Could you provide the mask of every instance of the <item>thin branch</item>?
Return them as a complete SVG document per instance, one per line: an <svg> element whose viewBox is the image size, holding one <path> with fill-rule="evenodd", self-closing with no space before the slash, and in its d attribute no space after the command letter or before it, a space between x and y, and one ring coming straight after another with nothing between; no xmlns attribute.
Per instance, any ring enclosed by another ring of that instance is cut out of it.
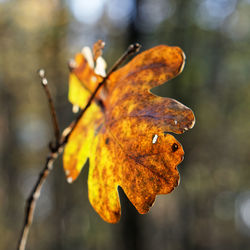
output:
<svg viewBox="0 0 250 250"><path fill-rule="evenodd" d="M134 54L138 52L140 50L141 46L139 43L134 43L136 44L131 44L128 48L124 53L116 62L111 68L108 73L108 76L118 68L129 56Z"/></svg>
<svg viewBox="0 0 250 250"><path fill-rule="evenodd" d="M60 131L58 123L58 121L57 117L53 100L50 92L48 86L48 81L46 77L45 76L45 71L44 69L40 69L38 72L39 75L41 79L41 83L45 91L48 101L50 109L53 125L55 138L56 142L56 144L59 144L60 136Z"/></svg>
<svg viewBox="0 0 250 250"><path fill-rule="evenodd" d="M53 122L56 139L57 142L55 146L48 156L44 168L41 172L33 189L32 190L30 195L26 202L26 206L24 223L21 234L18 244L18 250L25 250L28 237L31 225L32 224L37 200L39 199L42 187L48 176L53 169L54 162L63 151L64 147L67 142L69 137L73 131L79 121L93 101L98 91L104 84L108 78L124 61L128 56L137 52L140 48L139 43L134 45L130 45L126 52L122 56L114 65L108 73L106 77L100 82L91 96L88 102L77 118L64 130L60 137L60 132L52 99L49 91L47 85L47 80L45 77L44 71L40 70L39 74L42 80L42 84L46 92L48 98L53 119Z"/></svg>
<svg viewBox="0 0 250 250"><path fill-rule="evenodd" d="M32 224L37 200L39 199L42 187L47 177L53 168L53 164L55 160L56 160L58 156L60 151L62 151L62 147L58 149L56 153L50 153L48 157L47 158L44 169L42 171L39 176L37 181L32 191L30 196L27 201L26 206L25 218L21 236L18 245L18 249L21 250L25 250L27 240L31 224Z"/></svg>

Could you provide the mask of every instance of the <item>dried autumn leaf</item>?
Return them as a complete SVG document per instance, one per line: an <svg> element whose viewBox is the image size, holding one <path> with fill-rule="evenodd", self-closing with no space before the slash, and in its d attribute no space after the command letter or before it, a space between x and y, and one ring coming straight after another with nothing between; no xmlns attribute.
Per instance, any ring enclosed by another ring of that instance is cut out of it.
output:
<svg viewBox="0 0 250 250"><path fill-rule="evenodd" d="M102 41L100 40L95 45L98 55L95 62L93 59L91 50L87 47L83 47L82 53L78 53L75 57L74 61L69 64L71 71L69 78L69 94L68 92L69 101L74 105L83 108L87 103L92 93L95 89L99 82L101 82L105 73L106 64L105 63L101 56L101 52L100 52L103 47L100 47L101 45L104 46L103 44L98 44ZM96 66L94 70L94 64L96 61Z"/></svg>
<svg viewBox="0 0 250 250"><path fill-rule="evenodd" d="M143 214L148 212L154 201L157 194L166 194L170 192L178 185L179 177L177 166L183 160L184 152L180 143L168 132L181 133L193 127L195 120L193 111L174 99L158 97L149 92L151 88L160 85L178 75L184 67L185 56L180 48L161 45L146 51L138 55L125 66L111 74L107 80L106 88L101 90L97 95L95 100L78 123L70 137L65 149L63 158L64 168L69 182L74 181L79 174L89 156L90 162L88 182L89 199L93 207L106 222L115 223L119 220L121 212L118 190L118 185L122 188L129 199L139 212ZM73 71L76 76L83 75L90 70L84 60ZM93 88L89 79L96 74L92 71L87 80L81 79L92 92ZM82 102L87 100L78 100L77 104L82 107ZM82 86L80 92L86 90ZM101 100L102 106L98 105Z"/></svg>
<svg viewBox="0 0 250 250"><path fill-rule="evenodd" d="M105 45L105 44L102 40L98 40L93 46L93 49L94 61L96 61L98 57L102 56L102 51Z"/></svg>

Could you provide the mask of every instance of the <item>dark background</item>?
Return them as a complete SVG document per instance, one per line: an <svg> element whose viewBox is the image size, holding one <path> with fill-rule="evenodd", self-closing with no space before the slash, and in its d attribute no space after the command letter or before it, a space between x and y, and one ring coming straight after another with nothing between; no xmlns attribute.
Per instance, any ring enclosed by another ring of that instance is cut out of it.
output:
<svg viewBox="0 0 250 250"><path fill-rule="evenodd" d="M250 173L249 169L250 153L250 80L250 0L244 0L74 0L70 1L56 0L0 0L0 249L15 249L23 221L25 200L28 196L45 161L48 150L47 146L53 135L48 106L36 72L38 68L45 68L55 101L61 128L65 128L74 117L71 111L71 105L67 99L68 60L85 45L91 46L96 40L101 39L106 42L104 56L110 66L133 41L143 44L143 50L159 44L177 45L183 49L187 57L186 65L182 74L156 91L162 95L175 98L194 110L196 117L196 125L191 131L177 137L184 147L185 159L179 167L181 182L178 188L168 195L159 196L150 212L146 215L139 215L120 190L122 202L122 217L120 223L116 225L106 224L94 211L88 202L86 185L88 168L86 167L76 182L70 185L66 182L62 167L61 158L56 162L55 167L44 186L32 226L27 249L59 249L63 250L74 249L151 249L158 250L169 249L173 250L188 249L250 249Z"/></svg>

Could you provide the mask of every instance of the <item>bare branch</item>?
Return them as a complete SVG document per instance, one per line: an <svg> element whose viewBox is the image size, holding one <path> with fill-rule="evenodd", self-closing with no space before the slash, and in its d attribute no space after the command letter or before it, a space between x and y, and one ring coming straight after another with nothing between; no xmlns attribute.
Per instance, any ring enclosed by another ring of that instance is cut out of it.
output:
<svg viewBox="0 0 250 250"><path fill-rule="evenodd" d="M47 177L52 170L54 161L56 160L60 152L62 152L62 147L58 147L56 154L51 152L47 158L44 169L42 171L39 176L37 181L26 203L26 208L24 224L19 242L18 247L19 250L23 250L25 249L30 227L33 221L33 218L37 200L39 199L42 187Z"/></svg>
<svg viewBox="0 0 250 250"><path fill-rule="evenodd" d="M108 76L118 68L129 56L134 54L138 52L140 50L141 46L139 43L134 43L136 44L131 44L128 48L124 53L116 62L111 68L108 73Z"/></svg>
<svg viewBox="0 0 250 250"><path fill-rule="evenodd" d="M48 81L46 77L45 76L45 71L44 69L40 69L38 72L39 75L41 79L41 83L45 91L48 101L50 109L52 119L53 123L54 132L56 143L57 144L59 144L60 136L60 131L58 123L57 114L56 116L55 108L51 94L48 87Z"/></svg>

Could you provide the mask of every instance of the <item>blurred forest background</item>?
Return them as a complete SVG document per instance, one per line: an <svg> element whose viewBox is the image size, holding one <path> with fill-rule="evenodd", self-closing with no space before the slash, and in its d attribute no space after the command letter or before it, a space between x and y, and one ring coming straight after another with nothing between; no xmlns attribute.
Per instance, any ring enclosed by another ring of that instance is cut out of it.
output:
<svg viewBox="0 0 250 250"><path fill-rule="evenodd" d="M71 104L67 101L68 60L85 45L91 45L100 38L106 42L104 56L110 66L124 51L131 42L140 42L145 50L159 44L177 45L183 49L187 58L183 74L154 91L161 95L175 98L194 110L196 117L196 126L190 131L177 137L184 147L185 159L179 167L181 175L181 184L171 194L158 197L154 206L147 215L139 215L120 189L122 204L122 217L120 223L116 225L107 224L95 213L88 201L86 184L88 168L86 167L76 182L70 185L66 182L62 167L61 157L57 162L42 191L29 237L27 249L55 249L59 250L80 249L133 249L158 250L169 249L173 250L186 249L250 249L250 83L250 0L61 0L0 0L0 249L15 249L22 225L25 202L44 164L48 150L47 146L52 137L52 127L47 102L36 72L40 67L45 68L55 102L61 128L65 128L74 117L71 111Z"/></svg>

